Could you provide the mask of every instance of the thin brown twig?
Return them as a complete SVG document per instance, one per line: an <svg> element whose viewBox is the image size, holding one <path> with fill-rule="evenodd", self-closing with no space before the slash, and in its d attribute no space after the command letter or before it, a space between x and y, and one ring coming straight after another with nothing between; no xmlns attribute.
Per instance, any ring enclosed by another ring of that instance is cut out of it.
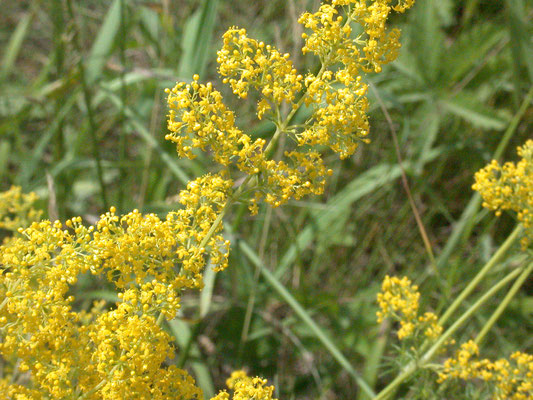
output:
<svg viewBox="0 0 533 400"><path fill-rule="evenodd" d="M436 263L433 251L425 228L413 198L409 185L400 150L396 131L389 113L380 95L372 83L369 83L369 87L375 96L383 113L384 113L393 141L396 155L401 172L401 179L402 185L406 193L421 235L432 266L436 275L440 275L436 267Z"/></svg>

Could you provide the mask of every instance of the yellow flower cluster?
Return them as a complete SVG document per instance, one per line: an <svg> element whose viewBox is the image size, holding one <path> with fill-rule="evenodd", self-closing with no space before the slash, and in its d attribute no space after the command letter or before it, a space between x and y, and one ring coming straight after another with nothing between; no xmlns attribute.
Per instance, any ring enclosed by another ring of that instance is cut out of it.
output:
<svg viewBox="0 0 533 400"><path fill-rule="evenodd" d="M162 330L156 318L174 318L179 307L180 293L187 288L202 288L202 272L208 256L215 269L220 270L227 266L229 243L216 233L222 229L222 224L214 225L231 192L231 181L220 175L207 175L189 183L180 194L180 202L186 207L168 214L164 221L153 214L142 215L137 210L118 218L113 208L101 217L95 226L86 227L79 216L67 221L64 226L59 222L42 221L20 230L20 237L13 239L0 248L0 353L5 360L19 363L19 370L31 372L31 384L25 386L38 388L44 398L67 398L82 393L90 393L86 399L145 398L156 399L200 399L202 394L185 371L165 366L165 360L174 356L171 337ZM75 312L72 308L74 299L68 292L80 275L88 272L105 277L116 286L119 299L114 310L104 311L101 306L88 313ZM16 385L4 389L9 393L25 392Z"/></svg>
<svg viewBox="0 0 533 400"><path fill-rule="evenodd" d="M443 370L439 375L439 382L458 378L464 380L470 380L479 379L488 383L494 397L490 397L496 400L525 400L533 398L533 356L525 353L516 352L511 355L509 360L505 359L501 359L493 362L487 359L478 360L479 349L476 343L471 340L461 345L454 358L451 358L445 361Z"/></svg>
<svg viewBox="0 0 533 400"><path fill-rule="evenodd" d="M263 197L270 205L279 206L291 198L298 199L308 194L322 194L326 177L332 172L325 167L319 150L327 146L344 159L353 154L360 142L368 142L369 125L367 117L368 101L366 97L367 85L362 81L361 72L380 72L382 65L396 58L399 46L397 29L387 33L385 25L391 9L402 12L413 5L413 0L402 1L391 7L391 0L359 1L336 1L331 4L323 4L317 13L304 13L298 21L313 32L304 34L305 44L301 51L315 53L323 64L317 74L301 75L294 67L289 54L282 54L278 49L249 37L245 29L232 27L224 35L222 48L218 53L219 73L224 83L229 84L238 97L247 98L251 90L255 90L261 98L257 106L258 118L268 117L276 126L276 133L269 143L262 139L254 139L235 126L235 116L223 102L221 94L213 88L212 83L198 84L199 77L195 75L191 84L179 83L171 90L167 90L170 109L167 140L175 141L179 155L191 158L195 156L194 149L211 150L214 160L228 168L233 165L251 178L246 181L252 185L247 191L252 211L256 211L256 203ZM270 155L280 135L287 135L292 139L280 160L270 160ZM291 125L291 119L302 104L314 108L311 117L301 125ZM350 26L352 22L361 24L364 32L354 38ZM290 105L288 112L284 111L283 104ZM338 15L343 9L346 17Z"/></svg>
<svg viewBox="0 0 533 400"><path fill-rule="evenodd" d="M244 371L234 371L226 383L229 389L233 390L233 395L230 400L277 400L272 397L274 390L274 386L264 386L267 384L267 380L257 377L254 378L248 377ZM222 391L211 400L229 400L230 396L226 391Z"/></svg>
<svg viewBox="0 0 533 400"><path fill-rule="evenodd" d="M29 226L32 222L37 221L41 218L42 211L34 209L34 203L38 200L38 196L33 192L26 194L24 194L19 186L13 186L8 190L0 193L0 229L16 232L18 228Z"/></svg>
<svg viewBox="0 0 533 400"><path fill-rule="evenodd" d="M268 159L265 154L265 139L254 139L234 126L234 115L222 102L222 95L209 84L197 84L198 76L195 76L192 84L178 83L169 93L168 101L170 109L168 128L170 132L165 138L176 143L180 155L194 159L193 148L204 150L209 147L215 160L226 167L233 163L241 171L256 178L255 195L250 201L252 211L256 209L256 203L263 195L270 205L279 206L291 198L299 199L309 193L322 194L325 177L332 173L324 166L320 153L310 150L285 152L285 159L278 161Z"/></svg>
<svg viewBox="0 0 533 400"><path fill-rule="evenodd" d="M482 195L484 201L483 206L491 210L495 211L497 216L501 215L502 210L511 210L517 213L517 217L524 227L526 231L526 236L522 241L524 248L533 238L533 140L528 140L524 145L518 148L518 155L523 158L518 163L507 162L502 166L495 160L479 171L475 175L475 183L472 188Z"/></svg>
<svg viewBox="0 0 533 400"><path fill-rule="evenodd" d="M412 338L416 339L421 332L426 338L435 339L442 333L442 327L437 324L437 317L434 313L428 312L422 315L418 315L420 294L417 286L412 284L410 280L406 277L401 278L386 276L382 284L381 292L378 294L377 299L380 309L377 313L378 322L380 323L386 318L392 318L400 323L400 328L397 333L398 338L401 340Z"/></svg>
<svg viewBox="0 0 533 400"><path fill-rule="evenodd" d="M414 1L399 2L396 6L390 6L391 0L377 0L369 2L358 0L333 0L332 4L323 4L317 13L304 13L298 21L314 32L309 35L304 33L305 45L302 49L304 53L309 52L316 54L327 63L341 63L345 65L351 75L356 75L362 70L366 72L381 72L382 65L390 62L397 58L399 46L399 31L395 29L387 31L386 22L392 9L398 12L403 12L412 6ZM352 38L352 30L349 24L350 21L355 21L362 26L363 32L356 37ZM339 16L336 6L347 6L347 20Z"/></svg>
<svg viewBox="0 0 533 400"><path fill-rule="evenodd" d="M362 82L361 72L381 72L382 65L390 62L397 58L399 46L399 32L396 28L389 32L385 28L391 9L402 12L413 5L414 1L399 2L396 6L390 6L391 0L378 0L370 2L355 0L335 0L330 4L323 4L316 13L304 13L298 21L313 32L303 34L305 44L301 51L316 54L322 60L322 68L317 75L309 73L304 80L307 91L304 101L306 105L314 105L314 114L308 122L308 126L296 135L299 145L327 145L343 159L353 154L359 142L368 142L369 125L366 115L368 108L368 101L366 97L367 85ZM354 37L350 22L355 22L361 25L363 32ZM338 6L344 6L346 17L339 15ZM340 68L329 69L337 64Z"/></svg>
<svg viewBox="0 0 533 400"><path fill-rule="evenodd" d="M262 110L259 110L259 119L266 110L271 108L270 104L292 103L297 93L301 90L303 77L297 73L293 66L288 53L282 54L274 47L248 37L245 29L232 27L223 35L223 47L218 52L219 74L224 78L223 83L229 83L235 94L242 98L246 98L251 87L259 91L263 97Z"/></svg>

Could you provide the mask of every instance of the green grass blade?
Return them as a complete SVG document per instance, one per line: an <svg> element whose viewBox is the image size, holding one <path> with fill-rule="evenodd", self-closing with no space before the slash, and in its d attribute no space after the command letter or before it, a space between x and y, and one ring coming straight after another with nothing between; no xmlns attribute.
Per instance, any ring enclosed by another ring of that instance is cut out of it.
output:
<svg viewBox="0 0 533 400"><path fill-rule="evenodd" d="M438 1L434 0L426 0L417 3L412 13L413 17L413 23L411 27L413 34L417 39L412 42L411 51L415 54L419 64L419 70L423 75L427 83L434 83L437 81L441 67L440 63L443 50L444 36L440 29L440 20L437 7ZM417 32L415 36L414 32Z"/></svg>
<svg viewBox="0 0 533 400"><path fill-rule="evenodd" d="M19 53L23 42L28 32L34 13L32 11L25 14L19 22L4 51L0 68L0 82L5 79L12 69Z"/></svg>
<svg viewBox="0 0 533 400"><path fill-rule="evenodd" d="M92 84L98 79L101 74L106 61L112 51L116 41L115 39L120 29L121 23L121 0L115 0L111 5L107 13L94 42L91 48L86 68L86 78L88 84Z"/></svg>
<svg viewBox="0 0 533 400"><path fill-rule="evenodd" d="M181 349L190 346L189 355L195 360L191 362L191 367L194 372L198 385L202 390L205 398L210 398L214 396L215 392L214 385L208 367L204 362L200 361L201 354L199 349L195 342L189 343L194 339L192 338L193 332L186 322L178 318L177 318L168 322L170 330L176 342Z"/></svg>
<svg viewBox="0 0 533 400"><path fill-rule="evenodd" d="M531 43L531 33L528 32L527 25L524 16L528 15L532 9L526 10L523 0L506 0L508 11L508 26L510 31L511 41L512 59L515 64L515 74L520 75L521 65L525 65L527 71L529 76L529 83L533 83L533 46ZM520 80L521 76L516 77Z"/></svg>
<svg viewBox="0 0 533 400"><path fill-rule="evenodd" d="M6 173L11 149L11 147L10 143L6 140L2 140L1 142L0 140L0 179L1 181Z"/></svg>
<svg viewBox="0 0 533 400"><path fill-rule="evenodd" d="M190 179L186 172L177 164L177 156L172 156L163 149L157 141L150 133L150 132L138 119L135 112L129 107L125 107L124 106L119 96L114 94L114 93L102 91L108 99L120 109L124 107L124 111L124 115L136 134L154 149L154 150L168 167L173 174L185 187Z"/></svg>
<svg viewBox="0 0 533 400"><path fill-rule="evenodd" d="M504 129L507 124L505 120L497 117L496 111L484 105L472 96L463 91L451 99L440 101L447 111L480 128L500 130Z"/></svg>
<svg viewBox="0 0 533 400"><path fill-rule="evenodd" d="M30 181L34 174L41 164L44 155L59 126L69 114L77 99L79 91L75 91L72 95L63 101L63 104L49 126L47 130L38 140L32 151L29 155L24 168L22 169L18 178L20 184L25 187L30 185Z"/></svg>
<svg viewBox="0 0 533 400"><path fill-rule="evenodd" d="M261 274L266 281L278 294L293 310L304 323L309 327L316 337L326 348L335 359L343 368L347 372L351 375L358 384L363 392L370 396L375 396L375 394L370 386L364 380L320 326L313 320L307 312L275 276L264 265L260 258L244 240L239 240L239 247L248 258L256 267L260 269Z"/></svg>
<svg viewBox="0 0 533 400"><path fill-rule="evenodd" d="M215 281L216 279L216 273L210 265L205 270L203 279L204 283L204 287L200 294L200 317L203 318L208 314L211 303Z"/></svg>
<svg viewBox="0 0 533 400"><path fill-rule="evenodd" d="M194 73L201 75L204 73L211 47L211 42L215 25L219 0L204 0L202 7L188 20L184 30L184 35L182 41L182 48L183 52L178 69L178 76L190 79Z"/></svg>

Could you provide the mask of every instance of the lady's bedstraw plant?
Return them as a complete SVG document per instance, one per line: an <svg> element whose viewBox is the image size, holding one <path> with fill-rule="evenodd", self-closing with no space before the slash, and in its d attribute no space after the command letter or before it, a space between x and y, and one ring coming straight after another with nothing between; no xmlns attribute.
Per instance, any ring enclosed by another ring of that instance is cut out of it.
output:
<svg viewBox="0 0 533 400"><path fill-rule="evenodd" d="M170 335L163 329L164 322L176 317L182 292L187 289L201 289L203 271L208 261L218 272L227 267L230 243L221 236L223 216L234 202L246 202L254 214L261 199L274 206L311 194L322 194L326 178L332 172L325 165L320 151L328 147L342 158L351 156L360 142L367 142L368 129L366 89L361 72L380 72L383 65L395 59L399 48L399 31L386 29L386 21L392 10L403 13L415 0L334 0L329 4L323 4L316 13L304 13L298 21L308 29L302 51L318 56L321 67L317 73L298 73L287 54L247 36L245 29L232 28L224 35L222 48L218 53L219 73L236 95L244 100L251 91L258 92L257 117L270 119L277 128L270 141L254 138L236 126L234 113L223 102L221 94L209 83L204 84L196 74L191 83L179 83L168 92L169 116L167 139L175 142L180 156L193 158L197 151L207 151L220 166L219 173L206 175L190 182L179 196L183 208L160 218L153 214L144 215L137 211L119 217L113 207L93 226L85 226L79 216L65 222L41 221L19 229L19 236L1 248L0 303L0 352L6 364L0 386L0 398L28 399L200 399L203 395L191 376L170 362L175 353ZM106 278L116 288L118 300L112 309L99 302L88 312L76 312L70 290L80 275L88 273ZM234 373L227 383L232 395L223 390L214 399L272 399L274 389L264 379L247 377L242 371ZM292 123L295 114L302 105L312 108L312 115L302 123ZM271 157L282 134L290 139L279 160ZM360 33L353 33L351 23L361 24Z"/></svg>
<svg viewBox="0 0 533 400"><path fill-rule="evenodd" d="M479 358L479 344L497 320L533 270L533 257L529 246L533 239L533 140L529 140L517 150L522 159L518 163L508 162L502 166L495 160L476 173L473 189L480 192L484 200L483 205L500 216L503 210L512 210L516 215L519 225L500 249L449 307L440 319L434 313L427 313L418 318L419 296L418 288L406 278L386 277L377 299L381 310L377 314L379 323L386 317L399 323L398 337L403 344L407 342L412 346L402 346L401 351L409 354L411 361L401 369L400 373L375 399L386 399L391 397L401 384L413 378L416 373L427 369L436 371L441 398L449 398L445 390L456 387L459 380L468 382L471 399L524 400L533 398L533 355L517 351L510 355L509 359L501 359L494 361ZM523 264L510 272L468 308L448 329L444 330L443 326L480 281L494 266L521 233L522 250L526 253ZM448 358L442 365L432 363L434 356L445 349L447 344L454 344L453 334L472 317L475 312L501 289L514 279L514 283L475 339L462 344L453 357ZM463 386L455 395L465 396L465 390Z"/></svg>

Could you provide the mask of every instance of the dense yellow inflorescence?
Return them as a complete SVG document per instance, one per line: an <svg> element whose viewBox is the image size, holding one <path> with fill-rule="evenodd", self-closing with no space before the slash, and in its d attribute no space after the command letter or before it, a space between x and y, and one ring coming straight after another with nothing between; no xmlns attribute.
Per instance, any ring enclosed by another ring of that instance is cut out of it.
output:
<svg viewBox="0 0 533 400"><path fill-rule="evenodd" d="M524 145L518 148L518 155L523 158L516 163L510 162L501 165L495 160L479 171L475 175L475 183L472 188L479 192L483 198L483 206L495 212L497 216L501 215L502 211L506 210L510 210L514 211L525 229L526 235L522 241L524 249L533 239L533 140L528 140Z"/></svg>
<svg viewBox="0 0 533 400"><path fill-rule="evenodd" d="M92 226L85 225L79 216L62 222L38 221L40 214L31 208L35 195L21 195L20 188L13 188L1 196L0 227L18 232L0 248L0 354L5 362L0 387L0 398L29 399L104 399L199 400L204 397L187 372L169 364L175 353L170 335L161 327L163 321L176 318L183 290L203 288L202 276L208 262L218 272L228 265L229 242L222 237L224 212L234 202L246 202L254 213L261 199L274 206L311 194L322 194L327 177L333 172L324 164L322 151L329 148L343 158L350 156L369 134L367 88L361 76L361 72L380 72L382 65L396 58L399 46L397 30L387 31L384 25L392 9L402 13L413 1L335 1L330 5L324 4L317 13L303 15L299 21L311 32L305 34L303 52L317 55L321 63L320 72L300 75L287 54L247 36L243 28L230 28L223 38L223 48L218 52L219 74L238 97L246 99L253 91L260 99L257 105L258 119L268 118L277 128L270 141L253 137L236 126L236 116L223 102L222 96L211 83L201 84L196 74L191 83L179 83L168 92L169 115L167 139L175 143L180 156L193 158L201 151L208 152L221 167L219 174L206 175L190 182L179 194L181 209L169 213L163 218L135 210L123 216L117 215L113 207ZM97 301L90 311L78 311L72 288L84 274L96 275L117 292L115 305ZM239 370L227 381L233 400L272 400L274 388L261 378L251 378ZM292 121L297 110L304 105L312 110L309 120L297 124ZM434 326L434 319L430 314L418 317L417 325ZM354 22L362 25L362 33L356 36L349 25ZM241 186L234 188L233 174L244 175ZM230 394L223 390L213 400L230 399ZM279 141L284 134L289 140ZM400 311L390 302L393 311Z"/></svg>
<svg viewBox="0 0 533 400"><path fill-rule="evenodd" d="M208 175L191 182L180 194L183 209L168 214L164 221L153 214L142 215L137 210L118 218L113 208L93 226L86 227L79 216L67 221L64 227L60 222L41 221L19 230L21 235L0 248L0 263L2 267L0 278L0 333L2 338L0 353L5 360L18 360L19 370L31 372L31 386L38 387L44 399L66 398L91 392L87 399L143 398L152 399L201 399L201 392L185 371L165 366L165 361L174 356L171 337L161 328L156 318L173 319L179 307L180 293L187 288L202 288L202 274L208 258L215 269L220 270L226 268L229 243L218 234L223 225L212 231L213 223L225 205L231 189L231 182L219 175ZM90 313L73 312L74 297L68 294L70 289L84 272L104 277L115 286L119 299L115 309L107 310L97 307ZM26 392L19 384L5 387L6 393Z"/></svg>
<svg viewBox="0 0 533 400"><path fill-rule="evenodd" d="M291 199L299 199L308 194L322 194L327 176L332 173L324 164L321 149L328 147L342 158L352 155L360 143L367 143L369 134L367 88L361 77L361 72L381 72L381 66L397 58L399 31L387 31L385 24L392 9L401 12L412 5L412 1L396 2L377 0L369 3L365 1L335 1L331 4L323 4L315 14L304 13L298 21L312 32L304 34L305 44L301 51L317 55L322 63L319 73L300 74L294 66L289 54L249 37L244 28L231 27L224 36L222 49L218 53L219 73L224 83L229 84L236 95L246 99L253 90L260 98L257 107L258 119L267 118L276 126L276 133L269 143L260 138L253 138L235 125L235 115L223 102L222 96L211 83L201 84L196 74L190 84L180 82L168 92L168 102L170 109L167 138L177 144L178 154L191 158L195 157L195 149L210 151L214 160L227 168L234 166L249 178L247 187L252 211L257 211L257 202L263 198L271 205L278 206ZM281 159L275 160L270 157L280 135L286 135L292 140L285 145ZM296 110L304 104L314 111L304 123L291 124ZM350 22L362 25L363 32L358 35L353 34Z"/></svg>
<svg viewBox="0 0 533 400"><path fill-rule="evenodd" d="M439 382L443 382L447 380L458 379L469 381L474 380L480 380L489 383L488 387L491 388L494 400L525 400L533 398L533 355L519 352L513 353L509 359L500 359L495 361L491 361L487 359L478 359L479 349L476 343L471 340L461 345L460 349L456 352L455 357L449 359L445 361L443 370L439 375Z"/></svg>
<svg viewBox="0 0 533 400"><path fill-rule="evenodd" d="M302 88L303 76L298 74L291 61L288 53L282 54L274 47L248 37L245 29L232 27L223 35L223 47L218 53L219 73L223 78L223 82L229 84L236 95L242 98L247 98L250 89L254 89L260 92L263 98L263 103L266 108L259 114L260 119L265 110L270 108L270 104L280 104L284 102L292 105L297 94Z"/></svg>
<svg viewBox="0 0 533 400"><path fill-rule="evenodd" d="M412 284L410 280L406 277L400 278L386 276L383 281L381 291L377 297L378 304L381 310L376 313L379 324L387 317L399 322L400 326L397 335L400 340L403 340L411 338L416 339L422 333L425 338L435 339L442 333L442 328L437 322L437 316L433 313L429 312L419 315L419 304L420 294L417 286Z"/></svg>

